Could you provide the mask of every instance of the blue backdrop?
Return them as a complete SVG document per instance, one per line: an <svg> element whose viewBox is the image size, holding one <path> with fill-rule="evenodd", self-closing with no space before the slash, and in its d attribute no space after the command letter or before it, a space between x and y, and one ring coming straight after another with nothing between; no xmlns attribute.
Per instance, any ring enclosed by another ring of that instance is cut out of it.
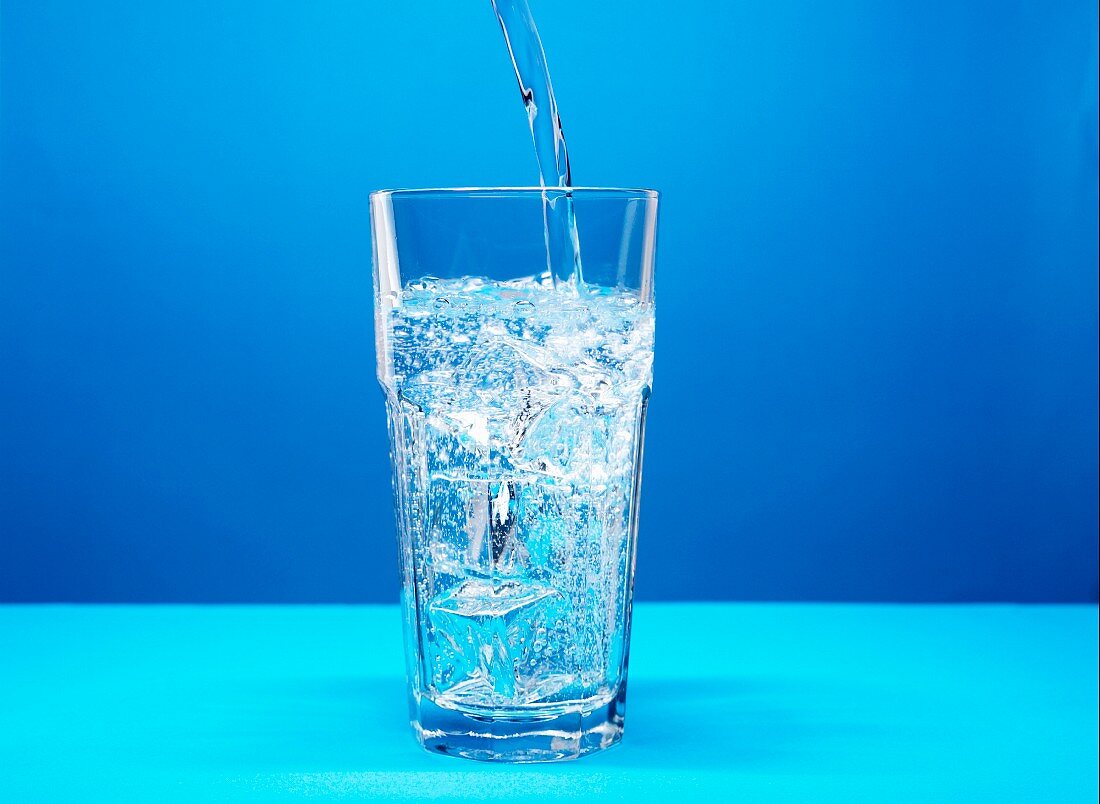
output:
<svg viewBox="0 0 1100 804"><path fill-rule="evenodd" d="M1096 600L1097 587L1097 10L1094 0L1054 2L593 3L534 2L558 92L577 183L658 187L663 192L658 267L658 362L647 447L637 591L642 598L962 600ZM0 282L0 600L391 601L397 587L383 407L373 374L367 192L380 187L531 184L536 174L521 104L489 3L231 2L4 0L0 10L2 223Z"/></svg>

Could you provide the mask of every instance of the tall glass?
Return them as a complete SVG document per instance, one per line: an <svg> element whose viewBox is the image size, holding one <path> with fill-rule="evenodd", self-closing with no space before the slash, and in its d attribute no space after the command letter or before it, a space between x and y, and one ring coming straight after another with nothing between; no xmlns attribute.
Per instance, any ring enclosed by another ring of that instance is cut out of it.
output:
<svg viewBox="0 0 1100 804"><path fill-rule="evenodd" d="M410 717L416 736L427 750L477 759L532 762L573 758L617 743L623 730L644 423L651 384L654 324L653 283L657 195L654 191L592 188L553 191L549 206L539 188L380 191L371 195L378 374L386 398L400 551ZM580 270L557 271L550 262L553 215L575 220Z"/></svg>

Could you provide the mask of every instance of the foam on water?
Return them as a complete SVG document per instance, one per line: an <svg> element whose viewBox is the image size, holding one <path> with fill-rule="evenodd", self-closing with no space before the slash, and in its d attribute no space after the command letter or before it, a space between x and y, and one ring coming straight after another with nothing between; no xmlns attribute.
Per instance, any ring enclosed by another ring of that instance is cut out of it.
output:
<svg viewBox="0 0 1100 804"><path fill-rule="evenodd" d="M631 517L641 455L639 433L652 378L653 310L627 291L585 288L580 295L562 294L552 283L535 279L500 282L467 277L453 280L423 280L406 287L387 318L385 342L393 372L385 381L395 459L395 484L405 537L406 594L422 659L414 674L420 692L441 706L467 711L558 707L607 698L614 693L622 672L634 524Z"/></svg>

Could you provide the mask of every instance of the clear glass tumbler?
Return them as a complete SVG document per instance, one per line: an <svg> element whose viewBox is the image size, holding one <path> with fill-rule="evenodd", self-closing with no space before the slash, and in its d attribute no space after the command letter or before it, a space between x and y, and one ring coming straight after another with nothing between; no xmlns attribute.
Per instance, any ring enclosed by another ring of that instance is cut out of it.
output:
<svg viewBox="0 0 1100 804"><path fill-rule="evenodd" d="M410 715L415 734L427 750L476 759L531 762L574 758L618 742L623 729L644 424L652 377L654 322L653 280L657 194L648 190L519 188L384 191L371 194L378 376L386 397L400 553ZM551 270L551 217L568 214L575 224L580 269Z"/></svg>

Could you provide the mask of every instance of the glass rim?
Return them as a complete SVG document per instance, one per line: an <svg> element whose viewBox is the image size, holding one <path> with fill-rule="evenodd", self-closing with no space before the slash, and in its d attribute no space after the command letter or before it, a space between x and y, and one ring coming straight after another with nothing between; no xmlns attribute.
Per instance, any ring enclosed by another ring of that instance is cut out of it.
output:
<svg viewBox="0 0 1100 804"><path fill-rule="evenodd" d="M625 198L643 198L657 200L659 196L658 190L643 188L605 187L591 186L564 187L554 186L512 186L510 187L460 187L384 189L371 192L369 196L371 200L384 198L407 197L522 197L532 195L541 195L547 191L567 195L620 197Z"/></svg>

